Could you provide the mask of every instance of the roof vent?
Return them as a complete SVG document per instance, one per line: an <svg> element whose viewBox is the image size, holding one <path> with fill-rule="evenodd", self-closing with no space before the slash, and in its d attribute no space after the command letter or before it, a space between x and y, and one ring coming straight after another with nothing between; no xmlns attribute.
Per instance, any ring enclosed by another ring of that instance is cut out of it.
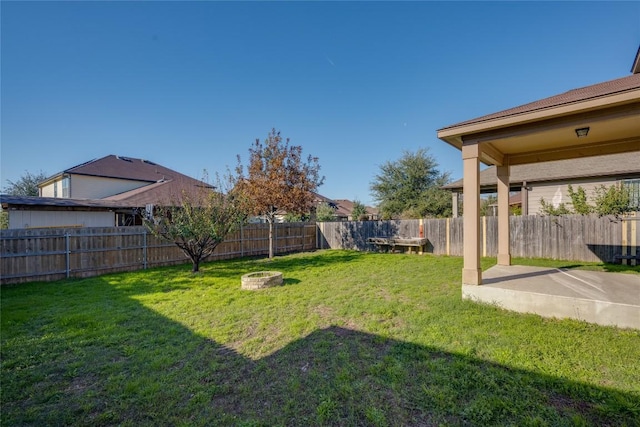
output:
<svg viewBox="0 0 640 427"><path fill-rule="evenodd" d="M117 159L129 162L133 162L132 161L130 158L118 156L116 154L116 157Z"/></svg>

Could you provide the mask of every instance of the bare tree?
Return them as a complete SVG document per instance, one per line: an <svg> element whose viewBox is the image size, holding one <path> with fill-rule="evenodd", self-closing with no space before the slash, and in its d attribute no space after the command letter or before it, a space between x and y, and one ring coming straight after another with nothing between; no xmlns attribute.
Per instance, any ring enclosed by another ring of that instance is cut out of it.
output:
<svg viewBox="0 0 640 427"><path fill-rule="evenodd" d="M304 214L308 212L315 199L314 191L323 183L324 177L320 177L318 158L310 155L304 161L302 155L302 146L289 145L289 139L283 140L279 131L273 129L262 143L258 138L249 150L250 155L246 178L243 174L243 167L238 156L237 174L240 178L239 185L246 198L251 204L251 214L262 216L269 223L269 258L273 258L274 251L273 244L273 224L278 214Z"/></svg>

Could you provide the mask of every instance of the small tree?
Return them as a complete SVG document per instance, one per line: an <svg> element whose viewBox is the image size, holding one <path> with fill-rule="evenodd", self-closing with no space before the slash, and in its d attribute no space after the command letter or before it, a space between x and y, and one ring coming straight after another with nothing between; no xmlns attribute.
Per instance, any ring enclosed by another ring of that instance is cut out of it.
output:
<svg viewBox="0 0 640 427"><path fill-rule="evenodd" d="M179 201L175 200L163 203L155 208L153 214L144 217L144 224L155 236L174 243L192 260L192 273L198 272L200 263L214 252L215 248L222 242L228 234L238 228L246 218L246 204L241 194L233 186L234 180L229 174L226 178L225 189L220 183L220 179L217 180L219 190L227 190L226 194L215 190L213 186L206 185L203 180L203 185L192 192L183 192Z"/></svg>
<svg viewBox="0 0 640 427"><path fill-rule="evenodd" d="M595 188L594 206L588 203L586 192L583 187L579 186L575 191L571 185L568 185L568 192L571 199L572 210L563 203L561 203L556 207L548 203L542 197L540 200L542 214L554 216L572 214L586 214L595 213L600 216L609 215L613 215L618 216L633 211L636 209L632 206L630 189L620 185L612 185L608 187L603 184Z"/></svg>
<svg viewBox="0 0 640 427"><path fill-rule="evenodd" d="M8 229L9 227L9 223L8 212L0 207L0 230Z"/></svg>
<svg viewBox="0 0 640 427"><path fill-rule="evenodd" d="M285 214L283 219L285 223L304 222L308 221L308 216L305 214L287 213L288 214Z"/></svg>
<svg viewBox="0 0 640 427"><path fill-rule="evenodd" d="M568 194L572 201L573 209L575 213L583 215L589 214L593 212L594 208L588 204L586 192L583 187L579 186L575 192L571 184L568 184Z"/></svg>
<svg viewBox="0 0 640 427"><path fill-rule="evenodd" d="M619 185L612 185L608 187L601 185L595 188L596 195L594 199L595 205L594 211L600 216L609 215L613 215L618 216L633 211L634 207L631 203L631 196L629 188Z"/></svg>
<svg viewBox="0 0 640 427"><path fill-rule="evenodd" d="M360 221L367 220L368 218L366 208L366 206L358 200L354 200L353 207L351 215L352 215L352 219L356 221Z"/></svg>
<svg viewBox="0 0 640 427"><path fill-rule="evenodd" d="M3 193L14 196L38 196L39 194L38 184L46 179L47 175L41 171L35 174L25 171L25 173L16 181L7 180L7 186L3 188Z"/></svg>
<svg viewBox="0 0 640 427"><path fill-rule="evenodd" d="M480 216L492 216L494 215L493 206L491 206L497 204L497 196L493 194L491 194L481 200L480 207Z"/></svg>
<svg viewBox="0 0 640 427"><path fill-rule="evenodd" d="M263 216L269 224L269 259L273 258L273 224L278 213L303 214L309 211L315 198L314 192L323 182L324 178L319 175L320 166L317 157L309 156L304 160L302 156L302 146L289 145L289 139L283 140L278 131L273 128L263 143L258 139L249 150L250 156L245 178L239 155L237 170L240 181L240 188L247 200L251 201L251 212L255 215Z"/></svg>
<svg viewBox="0 0 640 427"><path fill-rule="evenodd" d="M557 207L552 204L547 202L544 198L540 198L540 204L541 206L540 211L542 215L554 216L567 215L572 213L566 206L564 203L560 203Z"/></svg>
<svg viewBox="0 0 640 427"><path fill-rule="evenodd" d="M515 216L521 216L522 214L522 209L521 205L514 205L510 207L510 215Z"/></svg>
<svg viewBox="0 0 640 427"><path fill-rule="evenodd" d="M336 217L335 216L335 212L334 208L330 206L327 202L322 202L317 205L316 210L316 221L322 222L335 221Z"/></svg>

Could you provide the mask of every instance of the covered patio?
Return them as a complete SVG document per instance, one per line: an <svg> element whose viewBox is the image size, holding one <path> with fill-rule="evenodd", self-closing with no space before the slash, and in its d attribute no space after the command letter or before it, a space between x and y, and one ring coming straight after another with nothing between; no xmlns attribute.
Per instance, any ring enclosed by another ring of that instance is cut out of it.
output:
<svg viewBox="0 0 640 427"><path fill-rule="evenodd" d="M635 301L635 309L631 309L630 316L636 318L636 322L630 325L615 320L600 322L598 315L588 319L578 313L579 309L566 309L567 301L562 300L565 290L553 285L558 271L521 272L517 266L511 266L509 216L510 166L601 155L640 151L640 53L639 49L629 76L573 90L534 102L439 129L437 137L463 151L464 266L462 273L463 297L498 304L507 299L506 294L520 293L510 299L527 300L527 294L543 292L552 299L533 298L531 304L511 306L503 302L505 308L536 313L553 317L571 317L598 323L640 328L640 301ZM498 198L498 265L485 273L484 282L480 262L480 186L479 175L481 163L496 166ZM632 293L639 289L633 287L635 281L640 288L640 279L636 274L625 278L621 274L605 273L602 291L606 294L618 284ZM604 310L594 308L596 315ZM548 306L558 306L557 310Z"/></svg>
<svg viewBox="0 0 640 427"><path fill-rule="evenodd" d="M601 325L640 329L640 277L630 274L511 265L512 266L496 265L484 273L482 286L462 285L462 294L464 298L497 305L503 308L524 313L535 313L545 317L571 318Z"/></svg>

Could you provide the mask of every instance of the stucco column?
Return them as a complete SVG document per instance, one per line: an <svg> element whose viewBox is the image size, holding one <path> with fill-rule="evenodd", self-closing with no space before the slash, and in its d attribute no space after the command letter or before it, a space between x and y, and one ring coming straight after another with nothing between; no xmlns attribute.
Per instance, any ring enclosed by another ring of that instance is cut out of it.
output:
<svg viewBox="0 0 640 427"><path fill-rule="evenodd" d="M506 160L503 166L497 166L498 213L498 252L497 261L498 265L511 265L510 246L509 208L509 184L510 168Z"/></svg>
<svg viewBox="0 0 640 427"><path fill-rule="evenodd" d="M458 216L458 212L459 208L458 203L459 193L455 192L452 192L452 214L453 218L457 218Z"/></svg>
<svg viewBox="0 0 640 427"><path fill-rule="evenodd" d="M462 275L462 280L463 284L472 285L480 285L482 282L482 274L480 264L480 196L479 173L479 162L480 148L478 144L463 145L462 149L463 165L463 221L464 265Z"/></svg>

